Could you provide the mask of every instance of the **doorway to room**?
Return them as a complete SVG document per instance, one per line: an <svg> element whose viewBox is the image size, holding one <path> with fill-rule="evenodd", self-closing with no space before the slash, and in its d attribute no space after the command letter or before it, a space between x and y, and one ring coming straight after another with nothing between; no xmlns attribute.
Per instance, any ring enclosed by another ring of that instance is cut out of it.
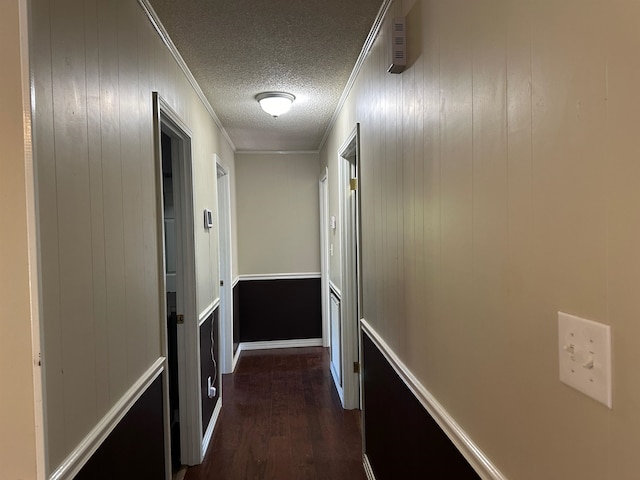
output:
<svg viewBox="0 0 640 480"><path fill-rule="evenodd" d="M180 431L180 414L178 343L178 324L177 291L176 279L177 274L176 219L176 200L174 196L174 186L172 152L172 138L167 134L161 131L163 203L165 282L167 329L167 352L169 387L169 414L172 470L174 474L181 468Z"/></svg>
<svg viewBox="0 0 640 480"><path fill-rule="evenodd" d="M340 375L336 376L342 385L342 393L336 382L345 409L361 408L360 385L360 291L360 239L359 216L360 207L359 200L359 164L360 160L359 141L359 123L356 126L338 151L339 173L338 183L339 187L340 249L341 289L339 303L334 306L333 300L335 295L332 296L332 306L331 310L335 310L339 323L332 321L332 325L336 323L339 335L335 336L340 345L339 355L334 356L340 364Z"/></svg>
<svg viewBox="0 0 640 480"><path fill-rule="evenodd" d="M195 257L192 168L191 161L191 133L178 116L159 95L154 94L155 135L157 148L158 201L160 262L162 266L161 289L163 296L162 309L164 316L162 351L166 359L165 370L165 436L169 441L165 443L167 462L166 468L176 473L182 465L193 465L201 462L200 393L199 377L198 321L195 297Z"/></svg>

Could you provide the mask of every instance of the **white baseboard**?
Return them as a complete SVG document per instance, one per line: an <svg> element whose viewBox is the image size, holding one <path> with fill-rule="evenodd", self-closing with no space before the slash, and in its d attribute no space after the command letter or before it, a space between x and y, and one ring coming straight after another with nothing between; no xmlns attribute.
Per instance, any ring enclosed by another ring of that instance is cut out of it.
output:
<svg viewBox="0 0 640 480"><path fill-rule="evenodd" d="M461 427L428 390L419 381L382 338L364 318L360 322L363 331L373 342L384 356L400 378L406 385L460 452L483 480L506 480L506 478L473 441Z"/></svg>
<svg viewBox="0 0 640 480"><path fill-rule="evenodd" d="M212 437L214 430L216 424L222 407L222 399L223 398L219 397L213 412L206 431L203 438L202 447L202 458L204 459Z"/></svg>
<svg viewBox="0 0 640 480"><path fill-rule="evenodd" d="M262 280L279 280L302 279L306 279L321 278L321 272L302 272L300 273L285 273L263 274L247 274L239 276L239 280L243 281Z"/></svg>
<svg viewBox="0 0 640 480"><path fill-rule="evenodd" d="M55 480L70 479L77 475L82 468L102 444L131 408L145 392L148 388L164 370L166 357L159 357L154 363L134 384L108 412L49 477L49 480Z"/></svg>
<svg viewBox="0 0 640 480"><path fill-rule="evenodd" d="M369 461L368 457L365 452L365 454L363 454L363 464L366 475L368 480L376 480L376 479Z"/></svg>
<svg viewBox="0 0 640 480"><path fill-rule="evenodd" d="M282 340L267 341L245 342L239 344L238 353L241 351L258 350L273 349L288 348L311 347L322 346L322 338L314 338L310 339L304 339Z"/></svg>

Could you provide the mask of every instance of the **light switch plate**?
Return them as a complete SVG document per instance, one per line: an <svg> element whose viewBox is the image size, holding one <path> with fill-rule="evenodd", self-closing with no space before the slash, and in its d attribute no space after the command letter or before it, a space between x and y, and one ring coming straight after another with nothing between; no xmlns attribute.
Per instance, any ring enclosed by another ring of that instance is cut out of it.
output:
<svg viewBox="0 0 640 480"><path fill-rule="evenodd" d="M559 358L560 380L570 386L612 408L611 367L611 339L610 326L558 311L559 345Z"/></svg>

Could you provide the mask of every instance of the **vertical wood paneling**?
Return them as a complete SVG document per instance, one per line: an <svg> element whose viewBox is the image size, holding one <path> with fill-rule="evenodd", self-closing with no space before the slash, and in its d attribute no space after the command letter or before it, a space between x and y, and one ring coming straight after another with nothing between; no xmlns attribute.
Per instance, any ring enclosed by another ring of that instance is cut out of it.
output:
<svg viewBox="0 0 640 480"><path fill-rule="evenodd" d="M105 248L107 311L107 335L109 366L108 379L110 400L111 405L126 391L127 358L126 353L126 332L124 300L125 291L124 254L124 228L122 221L124 207L122 185L122 164L120 138L120 111L118 75L118 46L117 23L118 17L117 4L100 2L98 12L98 23L100 57L100 105L103 167L103 181L105 232Z"/></svg>
<svg viewBox="0 0 640 480"><path fill-rule="evenodd" d="M43 0L37 15L32 16L32 27L33 42L37 42L42 48L31 50L33 64L38 66L38 75L34 76L36 102L35 107L34 130L35 156L37 164L39 223L39 237L48 239L40 242L40 262L42 274L42 309L46 316L47 326L42 330L43 344L44 373L47 381L52 387L45 390L47 433L47 439L55 438L60 440L49 443L47 455L50 465L56 457L61 459L65 448L64 441L64 426L65 422L62 371L60 296L58 248L57 188L55 147L53 123L53 95L50 8L50 2Z"/></svg>
<svg viewBox="0 0 640 480"><path fill-rule="evenodd" d="M441 13L437 5L422 3L422 57L424 61L425 74L422 89L424 93L424 109L422 113L424 123L423 144L423 157L419 163L423 164L423 176L419 179L424 185L423 221L424 243L424 261L421 267L424 283L422 287L423 299L420 306L421 320L416 327L416 335L412 336L416 355L426 355L427 361L419 362L419 370L429 377L434 385L440 375L426 367L437 361L436 351L430 349L422 354L417 352L425 352L420 340L437 334L435 319L440 318L440 298L439 293L441 284L440 269L441 233L441 197L440 193L441 167L440 117L441 112L440 63L439 47L440 43L440 19Z"/></svg>
<svg viewBox="0 0 640 480"><path fill-rule="evenodd" d="M442 4L440 47L441 102L440 131L441 151L441 273L443 310L436 334L439 338L449 338L453 345L443 342L437 346L439 358L451 365L450 375L454 375L457 381L448 387L445 398L456 415L470 415L471 413L459 405L467 392L465 384L472 379L469 367L473 359L472 351L462 347L468 344L471 332L466 324L474 318L471 302L473 261L472 253L473 237L473 131L472 114L473 76L472 59L473 43L468 34L472 28L472 13L461 0Z"/></svg>
<svg viewBox="0 0 640 480"><path fill-rule="evenodd" d="M144 344L144 324L139 321L145 317L140 298L145 298L142 289L144 282L144 265L142 260L144 256L142 232L141 190L140 165L141 161L139 157L142 123L139 116L138 47L135 16L136 5L129 2L119 4L118 15L118 51L120 123L122 170L124 242L125 276L125 314L123 327L127 332L127 375L132 376L141 373L144 366L143 356L145 351L139 347Z"/></svg>
<svg viewBox="0 0 640 480"><path fill-rule="evenodd" d="M640 283L640 256L638 252L638 239L640 235L640 222L638 192L640 173L640 137L638 133L638 113L640 109L640 96L628 92L636 92L640 81L640 58L634 53L638 32L636 19L640 16L640 3L627 4L612 4L603 20L608 34L605 38L606 54L606 97L607 103L605 135L607 171L606 178L607 200L607 255L610 262L606 274L608 289L608 314L615 327L613 331L615 376L613 393L616 413L611 420L608 438L610 445L610 478L630 479L638 470L637 451L634 447L640 431L640 416L637 412L637 407L640 403L640 394L635 369L627 366L636 365L640 358L638 343L640 336L640 297L637 293L637 287Z"/></svg>
<svg viewBox="0 0 640 480"><path fill-rule="evenodd" d="M407 315L408 318L422 317L422 301L425 297L425 281L424 276L425 254L424 225L425 189L424 180L424 147L425 129L424 125L425 109L425 60L422 54L423 28L423 2L416 2L407 14L407 18L410 26L408 43L415 53L411 55L412 69L414 73L413 84L413 92L406 98L414 103L411 113L412 124L413 160L413 170L409 180L412 184L413 194L411 199L412 205L412 212L408 219L408 223L413 226L412 250L409 260L412 270L412 277L408 279L412 291L411 298L411 315ZM407 358L415 358L419 355L415 339L420 338L424 328L424 322L407 323L406 343L408 352Z"/></svg>
<svg viewBox="0 0 640 480"><path fill-rule="evenodd" d="M601 138L599 132L604 112L604 64L601 52L600 19L593 17L592 5L564 2L558 6L542 5L534 14L535 27L532 31L532 62L533 98L532 119L535 262L534 280L538 283L538 315L550 321L541 323L531 339L540 343L538 351L541 357L538 367L549 374L539 380L546 390L561 387L553 380L557 373L555 345L545 340L557 336L555 315L558 310L570 311L606 322L605 248L606 222L604 214L604 176ZM557 446L576 441L575 424L587 415L591 420L579 427L582 454L575 448L564 453L568 462L558 468L558 475L568 475L578 455L586 454L587 478L607 478L607 458L600 433L606 429L607 415L586 398L564 389L558 392L558 400L570 401L573 407L559 415L550 415L539 422L539 430L546 434L537 438L545 463L553 462L553 449L544 448L544 443L552 431ZM575 15L578 6L583 13ZM548 396L539 401L549 402Z"/></svg>
<svg viewBox="0 0 640 480"><path fill-rule="evenodd" d="M66 1L56 1L51 4L51 27L53 98L57 189L58 246L60 299L62 364L62 379L65 425L64 444L67 449L80 442L95 415L95 363L86 360L93 358L94 351L92 265L91 238L91 222L87 124L86 58L84 33L83 29L73 28L73 19L64 13L72 6Z"/></svg>
<svg viewBox="0 0 640 480"><path fill-rule="evenodd" d="M399 271L401 260L398 242L399 224L398 186L399 182L398 173L401 168L401 157L398 157L398 147L400 140L398 122L399 109L398 105L401 101L398 90L401 79L396 75L386 75L383 88L383 111L382 124L384 128L383 135L385 139L383 147L385 153L384 164L385 162L382 193L384 208L383 213L385 242L383 246L384 256L383 270L379 273L385 278L384 294L385 300L382 319L386 331L389 326L401 321L398 314L399 307L398 303L402 290L398 288L400 284ZM383 44L389 41L389 19L385 24L386 28L383 36L386 40ZM386 69L389 60L385 53L383 60ZM395 337L395 343L399 342L401 338Z"/></svg>
<svg viewBox="0 0 640 480"><path fill-rule="evenodd" d="M372 149L377 152L375 165L376 173L376 190L378 194L375 199L376 227L375 249L377 253L375 263L375 269L371 274L375 275L377 288L376 295L372 298L377 298L377 301L373 302L373 307L368 311L366 306L370 303L365 301L365 315L371 314L371 318L375 318L382 329L386 320L385 311L385 295L388 279L384 271L384 265L386 254L386 218L384 212L384 188L386 151L384 147L385 131L383 120L385 113L383 95L374 93L383 91L384 85L384 76L376 75L377 71L385 71L386 56L384 52L383 41L374 46L374 55L371 61L373 70L374 84L373 89L376 107L374 145ZM366 131L366 127L361 126L361 131ZM366 160L362 159L362 164L366 166ZM363 219L365 223L369 220Z"/></svg>
<svg viewBox="0 0 640 480"><path fill-rule="evenodd" d="M106 282L104 202L103 184L102 147L100 105L100 73L98 23L98 5L96 1L86 1L84 5L85 38L86 46L87 125L87 137L89 161L89 174L91 234L93 301L93 334L95 349L95 379L103 379L108 377L109 365L107 338L108 333L107 322L107 305ZM103 416L110 408L109 395L109 385L107 381L95 381L95 392L96 413Z"/></svg>
<svg viewBox="0 0 640 480"><path fill-rule="evenodd" d="M145 305L144 338L146 342L147 358L155 358L161 355L160 331L164 326L165 321L160 314L160 302L158 298L158 287L159 283L157 238L155 234L157 223L155 182L152 188L144 188L151 179L155 179L155 160L153 153L155 148L152 131L144 129L140 133L140 158L148 157L148 161L141 162L140 183L142 199L143 247L146 254L144 255ZM138 45L139 55L138 60L139 94L138 101L141 119L150 119L153 114L152 93L154 89L153 82L153 65L154 49L154 33L148 29L138 29Z"/></svg>
<svg viewBox="0 0 640 480"><path fill-rule="evenodd" d="M507 14L506 45L506 104L507 126L507 197L507 269L504 281L505 288L506 320L503 324L504 334L515 349L521 351L524 355L508 359L513 369L523 372L523 378L532 378L538 368L534 359L539 347L530 341L529 330L525 336L520 333L527 323L520 318L521 312L529 312L529 316L536 314L532 277L534 241L533 236L533 172L531 119L532 111L531 82L531 22L528 5L523 4L509 6ZM527 462L527 452L535 448L532 437L517 434L519 428L536 429L535 421L526 413L539 408L539 400L522 388L514 389L512 400L505 407L509 414L522 419L520 426L512 423L504 427L512 436L509 449L510 455L503 458L509 472L513 465Z"/></svg>
<svg viewBox="0 0 640 480"><path fill-rule="evenodd" d="M640 357L638 345L640 299L633 288L640 280L638 194L638 88L640 67L633 49L639 39L636 22L640 7L629 1L583 2L576 0L543 2L408 0L392 5L388 18L404 13L411 28L409 66L400 76L386 74L389 35L387 19L344 109L355 112L361 125L363 185L372 184L376 194L363 194L364 305L364 316L509 479L558 479L574 474L590 480L635 479L640 463L632 448L640 432L640 389L634 371ZM614 340L614 409L610 411L557 381L557 313L561 309L612 325ZM337 122L327 144L348 134L343 114ZM332 170L335 160L324 150L320 157Z"/></svg>
<svg viewBox="0 0 640 480"><path fill-rule="evenodd" d="M506 12L499 7L499 1L488 1L474 8L473 45L473 222L473 286L471 294L472 316L466 324L470 335L478 344L486 347L474 351L468 367L472 373L468 388L474 394L483 393L474 404L474 415L478 418L476 428L483 429L495 428L497 437L505 444L510 432L509 423L504 416L490 419L488 413L497 408L504 411L510 408L512 401L501 392L501 386L510 369L506 354L509 344L506 328L505 287L504 279L507 262L507 130L506 87Z"/></svg>
<svg viewBox="0 0 640 480"><path fill-rule="evenodd" d="M415 253L415 186L414 182L415 174L415 152L416 148L415 131L415 110L420 107L416 99L416 75L415 68L410 68L400 79L402 92L400 105L401 127L400 145L401 149L400 157L403 168L400 186L401 197L399 204L402 227L399 233L401 238L403 255L399 262L404 268L401 274L401 290L403 297L400 301L401 307L398 312L398 319L406 324L406 318L415 318L417 314L416 306L417 288ZM403 329L405 334L401 341L402 350L406 351L406 339L407 325ZM408 18L409 27L413 25L413 17L409 13ZM413 43L410 35L407 43ZM409 57L410 62L415 59Z"/></svg>
<svg viewBox="0 0 640 480"><path fill-rule="evenodd" d="M235 156L137 3L124 0L109 2L70 0L36 2L31 9L33 68L35 91L35 127L43 297L42 304L46 390L48 473L52 472L161 353L160 334L165 320L159 318L158 278L155 174L152 120L152 91L157 88L192 129L194 177L204 179L195 185L196 204L211 203L213 181L211 158L216 152L232 166ZM217 238L205 237L198 222L199 241L206 239L206 252L199 254L197 305L210 305L217 285Z"/></svg>

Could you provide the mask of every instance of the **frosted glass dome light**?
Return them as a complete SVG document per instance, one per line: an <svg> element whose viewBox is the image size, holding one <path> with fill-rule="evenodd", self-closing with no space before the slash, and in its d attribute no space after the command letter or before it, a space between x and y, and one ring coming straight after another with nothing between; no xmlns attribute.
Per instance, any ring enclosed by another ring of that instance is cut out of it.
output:
<svg viewBox="0 0 640 480"><path fill-rule="evenodd" d="M267 113L275 118L289 111L294 100L295 100L295 96L284 92L265 92L257 95L256 99L260 104L261 108Z"/></svg>

